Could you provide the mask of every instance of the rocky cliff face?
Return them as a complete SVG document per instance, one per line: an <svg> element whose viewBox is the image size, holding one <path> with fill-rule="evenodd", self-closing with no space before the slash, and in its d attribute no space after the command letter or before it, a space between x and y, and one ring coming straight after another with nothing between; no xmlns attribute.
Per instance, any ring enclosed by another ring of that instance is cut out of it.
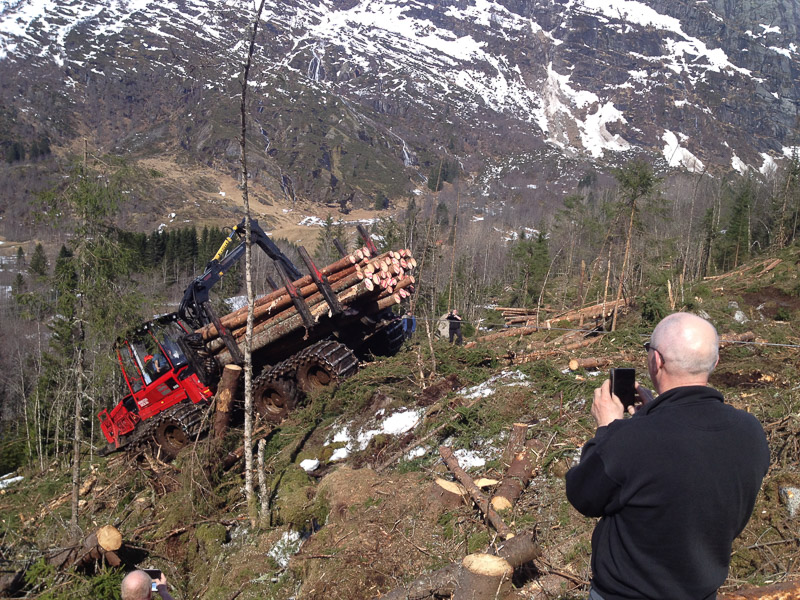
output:
<svg viewBox="0 0 800 600"><path fill-rule="evenodd" d="M618 163L639 152L659 157L670 166L697 171L758 170L798 147L800 4L795 0L739 1L523 0L290 0L266 3L259 31L248 105L252 173L281 194L294 194L345 207L405 195L422 185L443 158L457 159L476 181L508 186L509 170L497 167L507 161L518 163L514 184L551 198L570 188L588 168ZM208 163L235 168L238 154L238 92L249 23L247 6L179 1L166 2L95 0L32 2L0 2L0 83L5 112L0 119L1 142L7 144L30 127L63 143L85 130L102 149L114 151L182 152Z"/></svg>

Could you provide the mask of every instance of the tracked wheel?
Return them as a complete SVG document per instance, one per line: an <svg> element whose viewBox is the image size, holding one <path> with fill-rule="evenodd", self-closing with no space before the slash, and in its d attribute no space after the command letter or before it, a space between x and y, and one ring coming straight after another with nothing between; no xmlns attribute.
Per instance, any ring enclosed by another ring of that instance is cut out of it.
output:
<svg viewBox="0 0 800 600"><path fill-rule="evenodd" d="M341 343L330 340L325 340L314 345L303 351L298 357L297 362L296 379L298 387L304 394L312 394L327 387L333 386L356 373L358 369L358 361L351 349Z"/></svg>
<svg viewBox="0 0 800 600"><path fill-rule="evenodd" d="M403 328L402 319L392 316L380 324L378 329L369 341L366 350L370 353L376 356L393 356L399 351L403 344L405 338Z"/></svg>
<svg viewBox="0 0 800 600"><path fill-rule="evenodd" d="M271 370L254 381L253 390L253 405L256 412L259 416L275 423L279 423L297 406L298 398L297 390L293 381L285 378L274 377Z"/></svg>
<svg viewBox="0 0 800 600"><path fill-rule="evenodd" d="M156 452L160 453L162 460L173 460L183 448L190 444L202 429L202 408L187 402L182 402L168 409L156 418L152 435L152 443Z"/></svg>
<svg viewBox="0 0 800 600"><path fill-rule="evenodd" d="M174 459L182 449L190 443L190 439L179 423L169 418L158 425L153 435L156 445L160 451L162 456L167 459Z"/></svg>

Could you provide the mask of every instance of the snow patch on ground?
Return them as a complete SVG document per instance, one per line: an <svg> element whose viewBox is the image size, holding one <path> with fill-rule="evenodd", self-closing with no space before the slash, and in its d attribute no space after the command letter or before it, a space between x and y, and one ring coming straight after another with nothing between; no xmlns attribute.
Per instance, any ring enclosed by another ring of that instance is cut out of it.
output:
<svg viewBox="0 0 800 600"><path fill-rule="evenodd" d="M486 464L486 460L475 451L462 449L454 451L454 455L457 459L460 467L466 470L473 468L482 467Z"/></svg>
<svg viewBox="0 0 800 600"><path fill-rule="evenodd" d="M302 542L300 533L290 530L283 534L282 538L273 546L267 554L270 557L283 568L288 567L291 556L298 552Z"/></svg>
<svg viewBox="0 0 800 600"><path fill-rule="evenodd" d="M469 400L491 396L500 384L507 387L521 386L525 387L530 386L530 382L527 376L518 370L505 370L500 373L493 376L483 383L467 389L462 395L463 398Z"/></svg>
<svg viewBox="0 0 800 600"><path fill-rule="evenodd" d="M335 449L330 461L334 462L348 457L353 452L365 449L371 440L378 435L399 435L414 429L420 421L424 413L424 409L407 409L393 414L382 420L353 431L351 429L351 425L346 424L337 429L326 445L337 444L345 444L342 447ZM375 417L379 417L384 414L381 410Z"/></svg>
<svg viewBox="0 0 800 600"><path fill-rule="evenodd" d="M11 484L16 483L25 479L21 476L14 476L10 473L0 477L0 490L4 489L11 485Z"/></svg>
<svg viewBox="0 0 800 600"><path fill-rule="evenodd" d="M320 461L316 459L306 459L300 462L300 466L304 471L308 472L312 472L316 470L320 465Z"/></svg>

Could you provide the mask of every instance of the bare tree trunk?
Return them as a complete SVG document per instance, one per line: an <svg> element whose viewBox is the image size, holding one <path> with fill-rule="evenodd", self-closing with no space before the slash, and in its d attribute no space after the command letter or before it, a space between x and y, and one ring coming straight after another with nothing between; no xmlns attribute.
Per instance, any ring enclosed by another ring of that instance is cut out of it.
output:
<svg viewBox="0 0 800 600"><path fill-rule="evenodd" d="M682 269L682 278L685 279L687 271L687 265L688 265L691 248L694 209L698 190L704 174L705 174L705 168L701 173L695 184L690 205L689 220L687 231L687 238ZM680 289L683 296L683 288Z"/></svg>
<svg viewBox="0 0 800 600"><path fill-rule="evenodd" d="M258 444L258 473L259 485L260 507L260 519L261 525L265 527L269 524L269 492L266 479L265 464L266 442L262 437Z"/></svg>
<svg viewBox="0 0 800 600"><path fill-rule="evenodd" d="M613 245L611 241L609 241L609 247L607 261L607 270L604 287L603 297L602 306L603 304L602 315L602 320L605 325L606 313L606 307L609 284L610 284L610 279L611 257Z"/></svg>
<svg viewBox="0 0 800 600"><path fill-rule="evenodd" d="M76 385L74 405L73 457L72 474L71 513L70 525L72 537L76 541L80 539L81 534L78 521L79 503L80 475L81 416L82 400L84 389L83 341L84 335L83 322L79 321L79 327L76 362Z"/></svg>
<svg viewBox="0 0 800 600"><path fill-rule="evenodd" d="M611 331L615 331L616 327L618 311L616 307L618 307L622 296L625 274L630 251L635 214L636 200L633 200L632 204L627 232L625 249L622 266L619 275L619 280L616 298L616 305L613 313Z"/></svg>
<svg viewBox="0 0 800 600"><path fill-rule="evenodd" d="M240 109L241 123L240 152L242 176L242 192L245 215L245 272L248 308L244 353L245 369L245 428L244 435L245 457L245 492L251 526L256 527L258 523L258 514L253 482L252 424L253 408L253 392L252 347L254 312L254 295L252 279L252 256L251 219L248 190L248 177L246 147L247 119L247 91L248 81L259 23L265 0L261 0L253 20L248 52L245 62L241 84L242 88Z"/></svg>

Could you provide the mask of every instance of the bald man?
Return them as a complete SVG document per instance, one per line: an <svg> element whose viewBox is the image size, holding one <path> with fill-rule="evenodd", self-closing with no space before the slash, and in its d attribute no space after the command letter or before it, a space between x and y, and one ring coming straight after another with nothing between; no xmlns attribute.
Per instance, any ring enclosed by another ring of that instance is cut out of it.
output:
<svg viewBox="0 0 800 600"><path fill-rule="evenodd" d="M159 580L153 580L144 570L136 570L127 574L122 581L121 588L121 594L122 600L149 600L153 599L152 590L153 581L157 584L158 593L162 600L174 600L167 590L167 583L166 578L162 571Z"/></svg>
<svg viewBox="0 0 800 600"><path fill-rule="evenodd" d="M592 537L592 573L591 600L713 600L728 574L732 543L748 522L769 463L769 450L763 428L754 416L725 404L721 393L708 386L708 378L718 362L718 335L710 322L690 313L675 313L662 320L655 328L646 347L648 371L657 395L636 384L640 403L628 409L629 419L619 399L611 393L608 379L595 392L591 412L597 424L596 435L583 446L580 462L566 474L566 493L571 504L585 516L600 517Z"/></svg>

